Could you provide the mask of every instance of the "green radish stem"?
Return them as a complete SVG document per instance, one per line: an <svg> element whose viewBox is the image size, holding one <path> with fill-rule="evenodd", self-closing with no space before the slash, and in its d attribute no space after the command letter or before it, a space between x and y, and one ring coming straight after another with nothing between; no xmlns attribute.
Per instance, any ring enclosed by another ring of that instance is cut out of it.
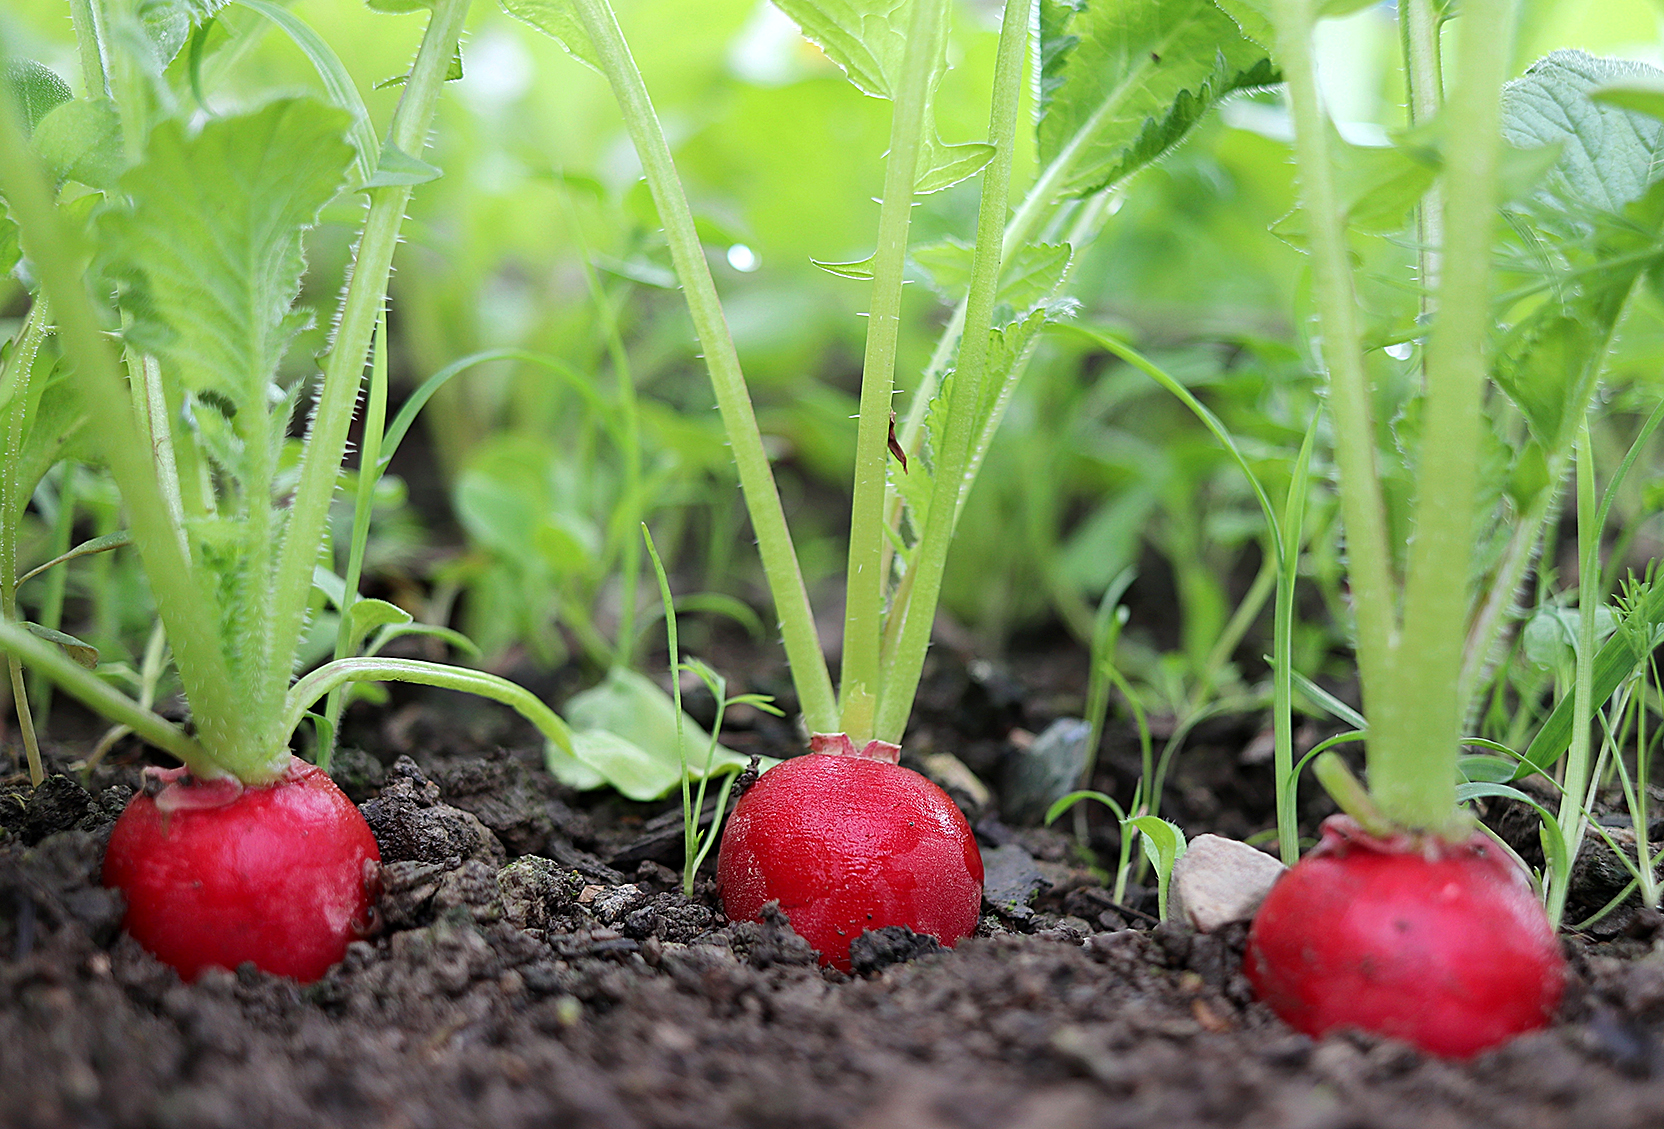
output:
<svg viewBox="0 0 1664 1129"><path fill-rule="evenodd" d="M920 148L929 125L926 112L933 65L941 50L940 35L945 16L944 0L912 0L901 83L893 93L891 132L873 264L855 454L840 685L840 729L859 747L876 735L893 743L900 738L879 731L877 713L886 673L881 654L886 578L882 573L885 539L884 511L895 360L899 335L903 277Z"/></svg>
<svg viewBox="0 0 1664 1129"><path fill-rule="evenodd" d="M988 138L995 154L983 171L976 241L966 308L966 331L961 337L942 450L937 452L930 510L909 571L912 586L893 614L902 617L894 648L884 656L885 680L880 693L872 732L881 740L899 744L911 713L928 646L947 557L976 443L975 427L983 394L990 340L989 335L1002 261L1001 237L1007 209L1030 0L1007 0L996 62ZM883 631L879 615L858 622L851 603L845 629L845 722L850 721L848 675L853 631L866 631L853 637L871 642L875 654ZM882 473L870 513L856 509L857 518L871 518L878 535L867 560L876 574L882 559L883 523ZM881 472L889 418L886 407L878 455ZM850 592L855 593L856 557L852 524ZM862 424L867 423L864 382ZM876 327L869 324L869 348ZM857 467L863 452L858 444ZM895 169L894 150L889 167Z"/></svg>
<svg viewBox="0 0 1664 1129"><path fill-rule="evenodd" d="M704 356L764 566L800 706L810 730L831 732L837 728L837 702L817 635L808 596L745 381L686 197L646 86L607 0L571 0L612 89L642 164Z"/></svg>
<svg viewBox="0 0 1664 1129"><path fill-rule="evenodd" d="M334 654L336 660L345 659L358 642L352 629L352 608L357 601L376 487L381 477L381 446L385 430L388 372L386 315L384 309L378 320L358 461L358 472L348 553ZM325 710L327 740L318 748L317 765L327 771L333 754L345 701L344 685L329 693Z"/></svg>
<svg viewBox="0 0 1664 1129"><path fill-rule="evenodd" d="M0 435L0 536L0 621L15 622L19 617L16 603L18 527L26 500L20 496L24 485L16 479L29 417L29 387L35 362L49 325L49 307L44 300L35 301L0 371L0 392L7 396L0 419L4 431ZM7 655L7 667L12 695L32 787L40 785L45 778L33 716L21 665L15 655Z"/></svg>
<svg viewBox="0 0 1664 1129"><path fill-rule="evenodd" d="M1445 110L1449 143L1444 187L1444 243L1439 250L1438 315L1426 351L1427 389L1409 564L1402 585L1402 621L1395 612L1400 586L1393 575L1355 295L1329 146L1329 127L1319 100L1311 43L1315 14L1311 0L1281 0L1277 39L1295 120L1303 202L1309 218L1324 362L1328 369L1357 627L1359 664L1370 727L1366 748L1372 797L1388 820L1410 829L1455 832L1455 768L1462 715L1456 694L1472 597L1467 582L1476 510L1478 442L1486 374L1484 348L1490 319L1490 249L1499 151L1500 86L1506 76L1514 10L1511 0L1479 0L1464 6L1459 35L1460 71Z"/></svg>
<svg viewBox="0 0 1664 1129"><path fill-rule="evenodd" d="M300 465L300 479L283 533L277 562L263 669L286 685L303 635L315 568L327 535L326 526L374 328L383 307L394 253L413 186L407 184L369 189L370 205L341 310ZM437 0L390 127L389 145L417 157L424 147L434 119L438 98L457 48L469 0ZM264 739L284 745L294 727L274 717Z"/></svg>

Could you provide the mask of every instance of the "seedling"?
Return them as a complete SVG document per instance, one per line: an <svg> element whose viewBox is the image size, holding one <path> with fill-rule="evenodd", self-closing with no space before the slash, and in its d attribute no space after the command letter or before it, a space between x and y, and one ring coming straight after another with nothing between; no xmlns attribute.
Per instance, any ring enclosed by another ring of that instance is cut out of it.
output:
<svg viewBox="0 0 1664 1129"><path fill-rule="evenodd" d="M698 869L717 840L734 785L733 779L726 780L719 791L709 827L701 832L700 825L707 788L717 768L718 739L727 709L735 705L746 705L779 716L784 716L766 695L751 694L728 697L726 679L699 660L681 660L675 609L666 572L646 525L641 531L658 581L665 618L676 727L676 742L681 768L681 797L684 826L683 894L692 896ZM687 719L682 707L681 675L685 671L697 675L711 694L717 707L699 775L699 786L694 790L685 740Z"/></svg>
<svg viewBox="0 0 1664 1129"><path fill-rule="evenodd" d="M321 72L336 104L289 96L196 124L161 69L190 33L172 24L146 29L118 12L101 40L90 21L76 20L86 89L100 96L64 104L35 128L33 151L8 106L0 111L0 187L39 285L31 318L50 318L95 446L117 483L193 717L190 731L166 720L8 618L0 624L0 646L186 766L155 773L116 826L105 879L128 892L133 933L189 978L211 963L232 968L246 959L277 973L314 979L368 923L378 853L362 819L321 772L290 755L290 737L315 701L351 682L405 680L472 692L513 705L568 749L567 726L527 691L492 675L425 661L343 656L294 681L296 657L317 599L328 512L412 186L437 174L418 159L455 56L467 0L436 0L385 142L379 143L341 63L302 22L262 0L243 1L295 37ZM292 309L303 269L302 238L326 203L345 190L368 196L362 229L293 482L278 471L291 415L307 381L282 390L272 382L301 320ZM336 594L348 631L343 653L373 627L399 621L401 611ZM57 155L52 172L103 191L102 200L62 199L36 152ZM106 328L119 324L123 357L113 355ZM89 120L109 130L76 131ZM360 476L377 473L373 454Z"/></svg>
<svg viewBox="0 0 1664 1129"><path fill-rule="evenodd" d="M1273 4L1277 55L1287 78L1332 413L1367 732L1368 792L1332 757L1318 760L1319 775L1348 814L1327 824L1322 843L1272 893L1249 935L1248 975L1285 1019L1312 1035L1347 1024L1404 1037L1433 1052L1462 1057L1550 1021L1560 995L1564 963L1526 881L1457 807L1457 759L1471 699L1553 503L1554 486L1577 458L1581 561L1595 576L1593 487L1584 417L1611 333L1631 289L1657 253L1658 202L1647 159L1568 135L1564 117L1544 106L1577 105L1585 128L1599 130L1590 91L1621 68L1569 52L1542 61L1503 95L1516 7L1506 0L1466 4L1455 23L1448 100L1441 98L1440 11L1425 1L1400 6L1413 125L1438 140L1437 186L1417 182L1404 204L1418 203L1428 336L1420 358L1407 549L1400 554L1388 532L1388 483L1379 463L1371 361L1365 353L1345 225L1358 211L1356 155L1338 142L1320 104L1311 38L1319 8L1309 0ZM1499 528L1493 587L1476 592L1476 543L1492 540L1481 510L1481 453L1491 443L1485 412L1488 377L1493 375L1530 427L1530 455L1546 460L1548 482L1515 498L1521 519ZM1555 275L1522 292L1498 296L1492 279L1499 198L1539 255L1546 246L1573 263L1592 257L1607 264L1536 305L1519 303L1552 288ZM1593 614L1585 614L1575 713L1590 717ZM1595 202L1577 192L1573 164L1622 181L1617 197ZM1566 777L1568 805L1582 804L1588 777L1586 755L1574 755ZM1270 34L1260 4L1232 4L1248 25ZM1479 1013L1471 1004L1503 996L1513 1002ZM1598 603L1590 577L1581 606ZM1565 807L1554 830L1570 829ZM1517 323L1496 336L1497 321Z"/></svg>
<svg viewBox="0 0 1664 1129"><path fill-rule="evenodd" d="M852 5L790 0L780 5L864 93L891 101L893 112L874 252L868 259L827 268L872 285L856 445L840 683L836 693L820 647L807 594L744 379L686 198L647 90L607 0L504 0L507 10L554 36L612 85L659 213L727 431L806 725L820 754L773 770L740 801L723 851L790 852L788 827L740 818L790 778L830 839L848 839L837 827L863 827L873 792L929 795L932 812L947 802L937 789L894 766L923 669L949 544L968 491L1042 327L1071 310L1061 297L1072 259L1103 223L1116 185L1179 141L1208 105L1232 91L1275 78L1265 54L1212 5L1138 4L1128 13L1042 4L1039 22L1045 70L1039 136L1043 170L1013 213L1010 184L1024 53L1033 11L1031 0L1009 0L1003 7L986 142L948 145L937 137L930 104L946 62L947 0ZM933 248L938 282L952 276L964 292L908 410L892 429L892 401L911 213L917 197L978 174L982 186L974 245ZM977 888L960 880L971 869L945 846L933 853L956 877L919 870L911 881L964 899L945 919L901 921L951 944L976 916ZM728 911L746 917L777 897L801 933L814 927L794 888L737 888L737 871L719 860ZM891 867L889 842L870 851L833 850L817 837L829 887L856 886L860 866ZM1207 51L1162 62L1162 51L1175 37L1207 43ZM859 912L833 925L839 953ZM904 472L890 454L892 438L909 460Z"/></svg>

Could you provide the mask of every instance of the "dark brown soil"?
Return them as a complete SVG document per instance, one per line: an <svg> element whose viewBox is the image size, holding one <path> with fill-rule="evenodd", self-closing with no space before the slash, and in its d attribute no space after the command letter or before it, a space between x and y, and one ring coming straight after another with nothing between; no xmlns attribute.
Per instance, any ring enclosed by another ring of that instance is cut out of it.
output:
<svg viewBox="0 0 1664 1129"><path fill-rule="evenodd" d="M706 882L692 900L675 893L676 831L653 821L664 810L568 792L540 772L537 745L511 718L449 698L418 696L349 720L356 750L342 757L336 773L375 827L386 859L385 930L308 988L243 968L186 985L120 934L121 899L97 885L103 840L136 778L135 752L94 774L92 794L64 775L31 796L12 773L0 800L0 1126L213 1126L582 1127L855 1126L882 1129L1186 1126L1657 1129L1664 1121L1664 948L1656 915L1628 914L1614 936L1566 938L1574 979L1557 1025L1462 1065L1429 1059L1398 1043L1348 1034L1315 1042L1291 1032L1251 998L1239 969L1242 928L1206 937L1151 923L1142 889L1120 907L1059 832L1011 828L972 805L981 841L1001 882L977 936L946 952L896 929L864 940L854 978L824 971L784 922L727 923ZM1013 725L1031 732L1079 706L1079 655L1055 655L1010 672L938 659L912 749L955 752L986 779L997 780ZM1168 812L1190 831L1248 835L1270 823L1270 771L1253 761L1260 718L1223 722L1196 734L1167 791ZM1125 798L1138 769L1130 733L1107 742L1097 783ZM786 752L791 731L755 714L726 735L745 750ZM1094 846L1108 849L1114 836L1094 823Z"/></svg>

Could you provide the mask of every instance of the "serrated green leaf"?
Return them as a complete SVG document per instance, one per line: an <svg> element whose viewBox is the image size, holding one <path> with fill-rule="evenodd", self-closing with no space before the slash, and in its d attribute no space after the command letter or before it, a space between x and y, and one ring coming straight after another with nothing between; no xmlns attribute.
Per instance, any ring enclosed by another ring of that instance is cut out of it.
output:
<svg viewBox="0 0 1664 1129"><path fill-rule="evenodd" d="M1137 0L1121 3L1080 4L1050 2L1041 22L1041 83L1040 156L1048 166L1061 158L1066 164L1058 189L1066 195L1088 195L1118 181L1169 151L1216 101L1237 90L1268 85L1281 80L1264 49L1244 36L1236 23L1209 0Z"/></svg>
<svg viewBox="0 0 1664 1129"><path fill-rule="evenodd" d="M377 168L373 175L362 187L366 189L423 184L440 178L443 174L438 167L404 152L389 140L382 147Z"/></svg>
<svg viewBox="0 0 1664 1129"><path fill-rule="evenodd" d="M1624 60L1602 59L1578 51L1561 51L1544 58L1504 89L1502 131L1512 146L1548 148L1556 157L1538 189L1517 207L1528 217L1517 226L1529 236L1528 249L1548 288L1548 299L1508 332L1497 352L1493 376L1526 417L1534 437L1549 451L1561 448L1589 402L1617 321L1638 278L1663 251L1658 235L1664 220L1664 122L1590 98L1593 92L1617 81L1664 81L1664 72Z"/></svg>
<svg viewBox="0 0 1664 1129"><path fill-rule="evenodd" d="M53 70L32 59L8 59L0 73L0 78L21 114L25 135L31 134L46 115L59 105L74 98L72 90Z"/></svg>
<svg viewBox="0 0 1664 1129"><path fill-rule="evenodd" d="M852 83L866 94L887 99L892 98L907 46L907 5L905 0L775 0L775 6L795 22L805 36L847 75Z"/></svg>
<svg viewBox="0 0 1664 1129"><path fill-rule="evenodd" d="M461 51L459 46L448 66L445 81L449 82L462 80L464 73ZM380 90L402 86L409 80L409 71L384 80L375 84L373 89Z"/></svg>
<svg viewBox="0 0 1664 1129"><path fill-rule="evenodd" d="M33 147L46 165L60 178L70 178L99 189L114 188L124 163L123 144L120 118L114 102L108 99L77 99L62 103L40 121L33 138Z"/></svg>
<svg viewBox="0 0 1664 1129"><path fill-rule="evenodd" d="M309 98L287 98L246 115L213 119L193 136L180 121L166 120L151 133L143 162L124 173L119 183L127 200L108 209L97 222L101 272L120 283L122 305L133 315L129 339L162 361L166 377L199 397L210 395L241 442L269 442L270 387L279 360L303 321L290 313L304 267L301 238L342 184L353 153L344 136L351 123L348 113Z"/></svg>
<svg viewBox="0 0 1664 1129"><path fill-rule="evenodd" d="M594 46L580 19L566 0L500 0L501 5L508 14L536 28L553 38L573 57L598 72L601 68Z"/></svg>
<svg viewBox="0 0 1664 1129"><path fill-rule="evenodd" d="M1538 195L1540 206L1573 218L1595 210L1615 216L1645 193L1664 164L1664 122L1613 103L1594 101L1592 94L1616 83L1664 83L1664 73L1643 63L1594 56L1582 51L1562 50L1544 57L1504 88L1502 131L1509 143L1521 148L1560 144L1561 152Z"/></svg>
<svg viewBox="0 0 1664 1129"><path fill-rule="evenodd" d="M1009 389L1005 388L1047 324L1072 316L1076 307L1072 301L1042 303L1029 309L1020 320L991 330L980 413L980 431L997 426L996 413L1002 412L1009 397Z"/></svg>
<svg viewBox="0 0 1664 1129"><path fill-rule="evenodd" d="M1025 316L1055 291L1070 261L1072 250L1068 244L1026 244L1017 248L1002 264L996 303ZM968 291L974 248L961 240L950 239L913 248L910 254L914 261L928 273L931 285L949 302L960 301Z"/></svg>
<svg viewBox="0 0 1664 1129"><path fill-rule="evenodd" d="M994 156L994 147L985 143L972 143L948 144L941 141L932 127L925 136L925 144L921 147L915 190L917 194L929 194L950 187L981 171Z"/></svg>

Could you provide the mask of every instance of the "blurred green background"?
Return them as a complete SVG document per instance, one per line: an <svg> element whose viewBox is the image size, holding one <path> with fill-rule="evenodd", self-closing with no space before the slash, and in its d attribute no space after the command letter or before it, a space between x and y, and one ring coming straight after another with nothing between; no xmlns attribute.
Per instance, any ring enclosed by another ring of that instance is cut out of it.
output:
<svg viewBox="0 0 1664 1129"><path fill-rule="evenodd" d="M374 544L381 585L434 618L452 617L493 656L511 652L550 666L576 654L600 666L638 646L619 639L621 553L638 517L649 520L682 588L766 605L719 422L637 163L605 83L547 39L482 0L471 13L462 78L448 91L428 157L445 176L418 189L391 296L395 396L465 355L510 345L546 353L592 381L587 390L541 366L500 360L472 368L438 395L396 470L417 506L389 490ZM619 11L687 182L783 489L808 578L821 604L837 599L867 286L813 265L860 259L871 251L889 105L860 94L773 8L756 0L623 0ZM1061 336L1045 342L1011 408L963 518L945 590L945 611L988 653L1065 631L1087 637L1098 598L1126 567L1139 567L1122 661L1160 697L1176 700L1200 674L1259 567L1263 522L1239 471L1180 405L1138 373ZM1229 425L1275 498L1285 489L1293 453L1319 405L1303 343L1304 255L1270 230L1294 206L1287 119L1274 92L1233 100L1168 158L1133 179L1075 280L1081 321L1125 335L1194 389ZM1372 8L1322 27L1325 90L1344 136L1378 145L1403 119L1391 8ZM381 126L399 92L381 83L405 71L424 17L376 14L353 0L302 0L289 6L341 53ZM1516 68L1558 46L1657 60L1660 7L1642 0L1530 2ZM981 0L957 8L949 74L935 103L947 141L979 139L998 10ZM1309 519L1317 532L1304 570L1334 617L1308 617L1296 655L1304 670L1320 669L1346 619L1330 495L1320 466ZM1402 233L1360 241L1366 311L1380 343L1413 326L1412 250ZM318 89L312 65L274 29L209 96L208 113L281 88ZM1656 395L1664 341L1658 298L1649 294L1629 315L1608 378L1616 405ZM74 77L73 39L61 0L11 0L23 51ZM898 378L903 409L949 309L923 284L910 287ZM971 235L976 181L927 197L915 214L914 242ZM341 199L311 242L317 277L338 277L359 202ZM288 358L293 378L305 375L329 325L334 291L312 287L316 326ZM1022 134L1015 191L1034 177L1033 138ZM1652 509L1639 484L1618 519L1633 524ZM0 315L20 315L22 288L0 283ZM1237 649L1250 664L1266 651L1260 628ZM630 448L639 450L642 479L628 498ZM233 7L221 19L253 24L259 17Z"/></svg>

